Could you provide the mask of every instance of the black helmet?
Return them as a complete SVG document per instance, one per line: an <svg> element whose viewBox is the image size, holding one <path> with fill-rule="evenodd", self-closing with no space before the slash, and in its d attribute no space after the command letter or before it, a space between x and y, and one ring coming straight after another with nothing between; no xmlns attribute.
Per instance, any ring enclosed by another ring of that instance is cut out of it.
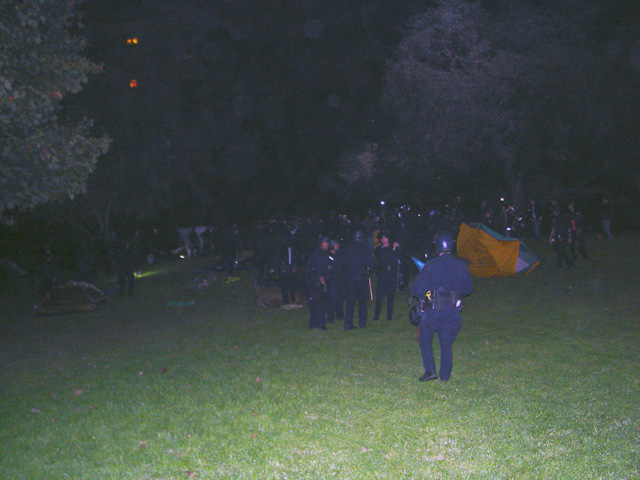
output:
<svg viewBox="0 0 640 480"><path fill-rule="evenodd" d="M453 250L455 241L453 236L450 232L446 231L440 231L435 235L434 239L435 249L437 254L439 255L444 252L449 252L450 254Z"/></svg>
<svg viewBox="0 0 640 480"><path fill-rule="evenodd" d="M353 235L353 238L354 242L362 243L364 240L364 232L361 230L356 230Z"/></svg>
<svg viewBox="0 0 640 480"><path fill-rule="evenodd" d="M386 238L390 239L391 238L390 233L388 230L380 230L380 232L378 234L378 239Z"/></svg>

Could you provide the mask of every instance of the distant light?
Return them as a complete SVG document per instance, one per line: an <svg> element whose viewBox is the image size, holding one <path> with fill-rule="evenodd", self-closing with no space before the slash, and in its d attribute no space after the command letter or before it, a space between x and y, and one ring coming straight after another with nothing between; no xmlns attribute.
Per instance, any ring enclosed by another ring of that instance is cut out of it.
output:
<svg viewBox="0 0 640 480"><path fill-rule="evenodd" d="M381 200L380 203L380 205L384 206L385 205L385 201L383 200Z"/></svg>
<svg viewBox="0 0 640 480"><path fill-rule="evenodd" d="M137 85L137 80L135 79L131 79L130 82L130 86L131 88L135 88L139 85Z"/></svg>
<svg viewBox="0 0 640 480"><path fill-rule="evenodd" d="M138 39L135 37L131 38L128 38L127 40L127 44L133 45L137 45L138 43Z"/></svg>

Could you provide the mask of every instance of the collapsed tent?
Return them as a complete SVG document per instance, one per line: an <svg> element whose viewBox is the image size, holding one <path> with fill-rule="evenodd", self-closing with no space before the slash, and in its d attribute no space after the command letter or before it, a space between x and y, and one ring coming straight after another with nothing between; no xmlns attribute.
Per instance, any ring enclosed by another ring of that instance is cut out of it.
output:
<svg viewBox="0 0 640 480"><path fill-rule="evenodd" d="M527 247L522 240L503 236L482 224L472 224L462 223L457 240L457 255L467 263L470 273L475 277L483 278L522 275L528 273L539 264L540 258Z"/></svg>
<svg viewBox="0 0 640 480"><path fill-rule="evenodd" d="M282 293L281 288L277 283L270 281L261 281L255 280L255 292L256 304L263 307L279 308L283 308ZM301 306L306 305L306 300L304 296L300 291L296 290L295 297L295 305L299 305Z"/></svg>
<svg viewBox="0 0 640 480"><path fill-rule="evenodd" d="M70 281L52 289L45 297L41 303L36 306L36 312L43 315L51 315L72 313L85 312L95 310L100 302L106 299L103 292L95 286L88 283Z"/></svg>

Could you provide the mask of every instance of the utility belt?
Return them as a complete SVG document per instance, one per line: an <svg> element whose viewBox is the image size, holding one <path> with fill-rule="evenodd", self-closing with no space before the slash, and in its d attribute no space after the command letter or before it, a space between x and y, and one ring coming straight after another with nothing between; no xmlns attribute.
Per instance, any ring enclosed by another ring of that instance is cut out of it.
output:
<svg viewBox="0 0 640 480"><path fill-rule="evenodd" d="M458 292L454 290L447 292L435 292L427 291L424 297L419 300L418 309L423 313L428 309L441 310L447 306L455 306L459 307L460 296Z"/></svg>

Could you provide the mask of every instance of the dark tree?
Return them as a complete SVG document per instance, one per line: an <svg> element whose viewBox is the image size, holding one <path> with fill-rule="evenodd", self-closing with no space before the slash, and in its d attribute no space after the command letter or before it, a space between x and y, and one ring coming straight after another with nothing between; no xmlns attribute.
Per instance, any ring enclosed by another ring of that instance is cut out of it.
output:
<svg viewBox="0 0 640 480"><path fill-rule="evenodd" d="M471 175L494 179L494 188L508 188L514 199L521 200L523 195L543 185L549 190L570 184L579 186L612 166L601 159L611 153L609 148L621 130L637 125L637 121L617 116L616 102L637 102L639 92L629 89L629 68L620 62L620 56L609 55L604 47L617 33L611 30L608 37L601 32L611 7L609 3L577 1L570 5L532 2L492 2L490 11L478 3L459 0L443 0L428 12L415 18L408 24L396 55L390 63L385 83L384 104L394 114L393 136L383 147L385 157L402 170L424 179L424 183L436 189L441 178ZM637 151L630 149L625 152L636 157Z"/></svg>
<svg viewBox="0 0 640 480"><path fill-rule="evenodd" d="M110 141L106 136L97 138L90 136L92 122L83 117L77 121L68 121L63 117L62 100L69 94L79 92L90 74L99 73L100 67L82 55L85 45L84 38L78 35L77 28L81 24L75 16L75 3L64 0L45 0L37 2L0 1L0 111L0 214L6 210L31 208L39 204L73 197L85 190L87 178L94 168L98 157L107 150Z"/></svg>

